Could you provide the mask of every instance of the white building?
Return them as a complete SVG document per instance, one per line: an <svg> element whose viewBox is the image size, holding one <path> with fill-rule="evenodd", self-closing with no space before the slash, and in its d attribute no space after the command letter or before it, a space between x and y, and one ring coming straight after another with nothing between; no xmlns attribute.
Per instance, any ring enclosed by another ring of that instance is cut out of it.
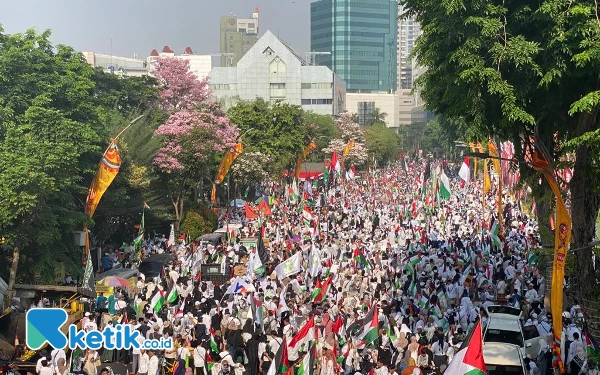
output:
<svg viewBox="0 0 600 375"><path fill-rule="evenodd" d="M399 124L398 120L399 108L399 99L396 94L384 93L346 93L346 108L349 112L358 114L360 125L369 125L361 120L370 121L370 116L375 108L379 109L380 113L385 113L386 115L384 120L388 128L398 128Z"/></svg>
<svg viewBox="0 0 600 375"><path fill-rule="evenodd" d="M174 51L168 46L164 46L161 53L158 53L156 49L153 49L147 60L148 71L152 72L156 61L159 57L166 58L177 58L187 60L190 62L190 70L201 80L208 76L213 66L212 61L212 55L195 55L190 47L186 47L182 55L175 55Z"/></svg>
<svg viewBox="0 0 600 375"><path fill-rule="evenodd" d="M109 72L123 76L142 76L147 74L146 62L142 59L122 57L96 53L94 52L82 52L88 64L95 68L99 67L103 68L105 72Z"/></svg>
<svg viewBox="0 0 600 375"><path fill-rule="evenodd" d="M236 67L214 67L210 73L210 84L215 98L223 103L227 109L238 100L253 100L260 97L269 102L281 101L295 105L299 105L305 110L327 115L337 115L345 109L346 95L346 85L344 81L328 68L324 66L308 66L304 60L290 47L279 39L271 31L267 31L239 61Z"/></svg>

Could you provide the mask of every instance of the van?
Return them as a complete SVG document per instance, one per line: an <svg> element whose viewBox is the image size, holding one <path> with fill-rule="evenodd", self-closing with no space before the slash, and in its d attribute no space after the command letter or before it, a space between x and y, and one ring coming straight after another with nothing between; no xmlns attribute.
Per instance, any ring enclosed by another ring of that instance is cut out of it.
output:
<svg viewBox="0 0 600 375"><path fill-rule="evenodd" d="M527 375L525 364L523 358L523 353L520 347L516 345L506 343L494 342L488 342L483 344L483 354L485 365L486 365L487 375Z"/></svg>
<svg viewBox="0 0 600 375"><path fill-rule="evenodd" d="M523 327L521 322L520 315L515 315L513 311L502 313L488 313L488 320L483 335L483 340L485 344L490 343L504 343L517 345L522 349L524 353L532 358L536 357L539 351L539 335L535 326L527 327ZM492 311L490 308L488 311Z"/></svg>

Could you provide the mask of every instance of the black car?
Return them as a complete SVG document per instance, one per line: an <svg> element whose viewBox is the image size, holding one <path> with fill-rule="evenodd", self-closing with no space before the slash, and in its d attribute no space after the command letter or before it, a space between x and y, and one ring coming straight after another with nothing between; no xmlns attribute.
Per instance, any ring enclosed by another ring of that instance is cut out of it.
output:
<svg viewBox="0 0 600 375"><path fill-rule="evenodd" d="M175 254L155 254L157 255L152 255L141 262L138 268L139 272L145 276L146 280L154 278L160 275L163 269L167 267L170 262L175 259Z"/></svg>

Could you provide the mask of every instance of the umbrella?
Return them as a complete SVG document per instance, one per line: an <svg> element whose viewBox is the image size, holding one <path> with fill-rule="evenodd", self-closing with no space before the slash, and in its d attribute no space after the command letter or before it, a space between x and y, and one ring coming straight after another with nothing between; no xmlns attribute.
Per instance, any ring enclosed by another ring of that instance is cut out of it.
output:
<svg viewBox="0 0 600 375"><path fill-rule="evenodd" d="M230 206L234 206L239 208L244 207L246 202L244 200L240 199L235 199L237 200L233 200L230 202Z"/></svg>
<svg viewBox="0 0 600 375"><path fill-rule="evenodd" d="M111 287L130 286L130 282L127 280L123 278L116 276L109 276L99 282L101 283L100 284Z"/></svg>

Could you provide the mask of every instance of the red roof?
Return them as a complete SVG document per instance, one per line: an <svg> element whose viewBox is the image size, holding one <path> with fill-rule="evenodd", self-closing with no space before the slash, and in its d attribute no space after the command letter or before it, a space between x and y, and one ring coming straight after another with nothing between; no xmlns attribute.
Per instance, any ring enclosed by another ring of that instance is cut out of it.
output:
<svg viewBox="0 0 600 375"><path fill-rule="evenodd" d="M193 54L193 52L191 48L190 47L186 47L184 51L184 54L191 55Z"/></svg>
<svg viewBox="0 0 600 375"><path fill-rule="evenodd" d="M151 52L150 56L156 57L159 56L159 55L156 49L153 49Z"/></svg>
<svg viewBox="0 0 600 375"><path fill-rule="evenodd" d="M174 53L170 48L169 46L165 45L163 48L162 53Z"/></svg>

